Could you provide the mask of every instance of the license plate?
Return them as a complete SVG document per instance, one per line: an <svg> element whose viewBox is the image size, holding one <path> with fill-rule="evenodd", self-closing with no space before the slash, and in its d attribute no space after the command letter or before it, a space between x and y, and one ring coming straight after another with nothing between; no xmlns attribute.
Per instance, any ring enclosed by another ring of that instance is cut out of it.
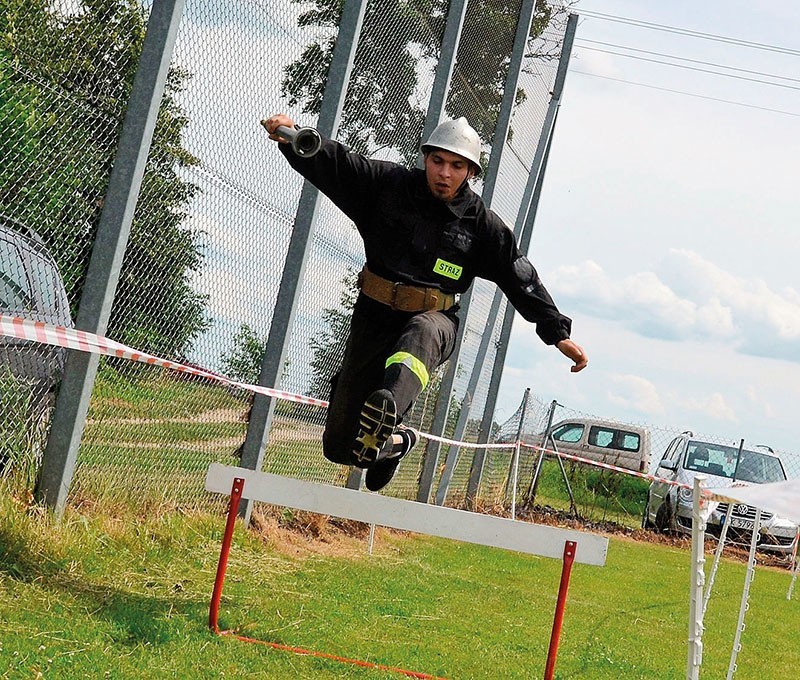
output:
<svg viewBox="0 0 800 680"><path fill-rule="evenodd" d="M754 521L749 519L739 518L734 517L730 519L730 526L733 528L751 530L752 532L754 525Z"/></svg>

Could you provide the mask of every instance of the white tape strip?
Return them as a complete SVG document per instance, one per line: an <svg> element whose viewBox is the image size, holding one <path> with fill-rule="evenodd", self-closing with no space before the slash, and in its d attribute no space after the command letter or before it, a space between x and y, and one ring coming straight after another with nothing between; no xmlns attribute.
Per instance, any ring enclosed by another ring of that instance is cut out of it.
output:
<svg viewBox="0 0 800 680"><path fill-rule="evenodd" d="M326 401L271 388L239 382L218 374L167 360L134 349L102 336L83 331L0 314L0 334L17 338L70 349L126 359L157 366L205 378L231 386L275 398L326 408L329 403Z"/></svg>
<svg viewBox="0 0 800 680"><path fill-rule="evenodd" d="M309 397L271 388L236 381L221 375L154 356L134 349L103 336L79 330L0 314L0 334L16 338L64 348L126 359L194 375L241 389L278 399L327 408L329 402ZM692 488L683 484L580 457L544 449L545 453L620 472L681 487ZM449 439L419 431L420 437L468 449L513 449L516 444L478 444ZM542 450L522 443L524 447Z"/></svg>

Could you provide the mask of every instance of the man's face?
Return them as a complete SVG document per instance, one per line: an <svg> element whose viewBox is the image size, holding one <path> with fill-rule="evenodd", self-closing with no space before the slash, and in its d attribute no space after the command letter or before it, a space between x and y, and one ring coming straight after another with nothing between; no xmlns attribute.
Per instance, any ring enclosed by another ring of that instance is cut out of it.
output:
<svg viewBox="0 0 800 680"><path fill-rule="evenodd" d="M470 161L459 155L442 149L434 149L425 155L425 169L428 187L433 195L438 199L448 202L454 199L464 181L472 177L473 171Z"/></svg>

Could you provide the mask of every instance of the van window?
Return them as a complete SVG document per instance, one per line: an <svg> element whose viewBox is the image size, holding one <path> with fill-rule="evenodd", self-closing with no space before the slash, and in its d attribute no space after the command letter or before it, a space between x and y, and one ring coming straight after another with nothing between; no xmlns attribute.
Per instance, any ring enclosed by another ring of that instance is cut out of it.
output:
<svg viewBox="0 0 800 680"><path fill-rule="evenodd" d="M640 436L637 434L626 432L620 432L621 437L620 448L624 450L638 451L640 447Z"/></svg>
<svg viewBox="0 0 800 680"><path fill-rule="evenodd" d="M567 423L554 430L552 435L555 440L564 442L575 443L580 441L583 435L584 429L584 425L577 423Z"/></svg>
<svg viewBox="0 0 800 680"><path fill-rule="evenodd" d="M612 448L614 436L614 430L594 426L590 428L589 440L589 444L600 447L607 448Z"/></svg>
<svg viewBox="0 0 800 680"><path fill-rule="evenodd" d="M588 441L590 445L605 448L611 448L635 452L640 450L640 437L638 434L600 426L594 426L590 428Z"/></svg>

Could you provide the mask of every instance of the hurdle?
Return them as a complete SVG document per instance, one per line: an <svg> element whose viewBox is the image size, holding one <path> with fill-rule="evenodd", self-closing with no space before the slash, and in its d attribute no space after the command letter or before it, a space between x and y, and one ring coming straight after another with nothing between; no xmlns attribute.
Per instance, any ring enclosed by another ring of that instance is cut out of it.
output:
<svg viewBox="0 0 800 680"><path fill-rule="evenodd" d="M239 503L243 498L275 505L423 534L562 560L562 572L544 676L545 680L552 680L563 619L571 569L574 562L597 566L605 565L608 546L608 538L592 534L400 499L350 489L319 484L212 462L207 472L205 486L208 492L231 495L209 611L209 626L215 634L231 635L249 642L260 642L272 647L405 674L414 677L433 677L392 667L291 648L285 645L254 640L236 635L231 631L220 631L218 621L219 608Z"/></svg>

